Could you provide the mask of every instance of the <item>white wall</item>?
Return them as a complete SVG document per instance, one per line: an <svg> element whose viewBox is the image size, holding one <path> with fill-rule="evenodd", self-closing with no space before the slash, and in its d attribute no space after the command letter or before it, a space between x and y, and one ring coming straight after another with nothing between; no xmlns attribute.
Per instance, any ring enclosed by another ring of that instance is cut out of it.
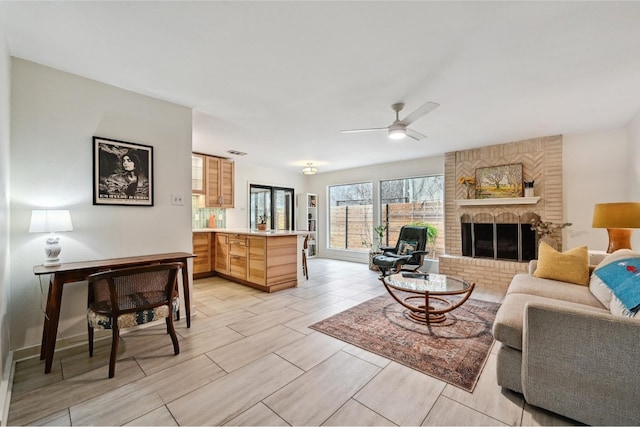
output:
<svg viewBox="0 0 640 427"><path fill-rule="evenodd" d="M10 300L9 273L10 268L9 257L9 178L10 164L9 160L10 152L10 92L11 58L10 58L4 26L4 18L0 8L0 424L7 416L3 413L7 379L4 370L9 350L10 328L10 318L8 312L8 302Z"/></svg>
<svg viewBox="0 0 640 427"><path fill-rule="evenodd" d="M247 228L249 224L249 184L259 184L283 187L294 188L296 194L305 192L306 181L304 175L289 172L274 168L269 168L253 164L241 159L235 159L235 208L226 210L226 228Z"/></svg>
<svg viewBox="0 0 640 427"><path fill-rule="evenodd" d="M191 252L191 207L188 201L191 190L191 109L141 95L19 59L14 58L12 67L11 130L11 244L10 248L11 272L11 348L16 349L40 345L43 316L41 311L44 298L38 280L31 270L35 264L42 264L45 235L27 233L31 209L46 207L70 208L74 231L61 234L62 251L60 260L67 262L179 251ZM92 206L92 139L93 135L154 146L155 207ZM86 283L65 284L59 338L86 334ZM170 205L170 193L181 194L187 202L184 206ZM44 277L42 291L46 297L48 279Z"/></svg>
<svg viewBox="0 0 640 427"><path fill-rule="evenodd" d="M444 156L437 156L406 161L387 163L334 172L322 173L309 177L307 192L318 194L318 225L319 229L318 236L318 252L321 257L356 261L364 263L368 262L368 254L351 251L327 249L328 233L326 227L328 215L328 186L333 185L366 182L372 181L374 191L373 202L374 207L379 204L379 181L384 180L444 174ZM378 224L380 220L378 211L374 208L373 223Z"/></svg>
<svg viewBox="0 0 640 427"><path fill-rule="evenodd" d="M640 201L640 110L632 119L628 127L629 150L628 155L628 165L629 169L628 180L629 191L628 198L631 201Z"/></svg>
<svg viewBox="0 0 640 427"><path fill-rule="evenodd" d="M628 161L628 174L627 178L628 182L628 195L627 200L632 201L640 201L640 110L632 119L628 127L628 138L629 142ZM632 236L632 248L640 251L640 230L636 230Z"/></svg>
<svg viewBox="0 0 640 427"><path fill-rule="evenodd" d="M581 245L586 245L593 250L606 250L608 243L608 237L606 229L595 229L591 227L593 211L595 203L617 202L629 200L628 143L627 128L610 130L585 134L563 135L563 152L565 220L574 224L564 230L565 247L570 248ZM634 247L640 247L637 242Z"/></svg>

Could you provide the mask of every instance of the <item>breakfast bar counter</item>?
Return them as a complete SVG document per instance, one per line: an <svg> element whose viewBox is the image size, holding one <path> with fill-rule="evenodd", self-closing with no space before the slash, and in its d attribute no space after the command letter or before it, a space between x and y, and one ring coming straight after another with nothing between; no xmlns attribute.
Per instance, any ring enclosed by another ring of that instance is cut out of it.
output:
<svg viewBox="0 0 640 427"><path fill-rule="evenodd" d="M228 229L215 229L193 229L193 242L194 252L197 256L194 262L194 277L198 278L213 275L217 275L248 286L268 292L272 292L297 286L298 278L298 273L301 269L300 260L301 241L306 232L274 230Z"/></svg>

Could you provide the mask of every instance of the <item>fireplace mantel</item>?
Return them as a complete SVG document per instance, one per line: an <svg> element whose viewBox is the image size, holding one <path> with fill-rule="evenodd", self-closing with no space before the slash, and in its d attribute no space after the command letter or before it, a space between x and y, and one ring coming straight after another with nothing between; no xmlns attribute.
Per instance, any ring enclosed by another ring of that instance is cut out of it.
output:
<svg viewBox="0 0 640 427"><path fill-rule="evenodd" d="M498 205L530 205L537 204L541 197L517 197L515 198L497 198L475 199L466 199L456 200L455 203L460 206L475 206Z"/></svg>

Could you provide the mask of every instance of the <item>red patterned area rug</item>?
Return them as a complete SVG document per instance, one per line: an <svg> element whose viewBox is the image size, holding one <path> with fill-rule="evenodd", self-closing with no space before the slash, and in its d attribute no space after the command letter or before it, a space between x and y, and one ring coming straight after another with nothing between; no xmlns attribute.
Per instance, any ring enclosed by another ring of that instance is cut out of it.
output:
<svg viewBox="0 0 640 427"><path fill-rule="evenodd" d="M488 357L493 341L491 329L499 304L472 299L467 300L462 306L448 313L445 322L430 325L418 323L408 318L406 309L388 295L383 295L360 304L310 326L313 329L377 354L444 381L467 391L472 392Z"/></svg>

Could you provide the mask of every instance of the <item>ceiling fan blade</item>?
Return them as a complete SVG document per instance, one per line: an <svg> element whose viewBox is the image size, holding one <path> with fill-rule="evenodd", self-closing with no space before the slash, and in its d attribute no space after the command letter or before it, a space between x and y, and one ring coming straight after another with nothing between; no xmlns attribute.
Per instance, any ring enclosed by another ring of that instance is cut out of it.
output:
<svg viewBox="0 0 640 427"><path fill-rule="evenodd" d="M427 136L411 129L406 129L406 132L407 136L417 141L428 138L427 137Z"/></svg>
<svg viewBox="0 0 640 427"><path fill-rule="evenodd" d="M366 132L371 131L388 130L388 127L383 127L381 128L371 128L359 129L343 130L340 132L345 133L349 133Z"/></svg>
<svg viewBox="0 0 640 427"><path fill-rule="evenodd" d="M428 113L440 105L437 103L431 102L427 102L416 110L410 114L400 121L400 123L408 126L410 124Z"/></svg>

